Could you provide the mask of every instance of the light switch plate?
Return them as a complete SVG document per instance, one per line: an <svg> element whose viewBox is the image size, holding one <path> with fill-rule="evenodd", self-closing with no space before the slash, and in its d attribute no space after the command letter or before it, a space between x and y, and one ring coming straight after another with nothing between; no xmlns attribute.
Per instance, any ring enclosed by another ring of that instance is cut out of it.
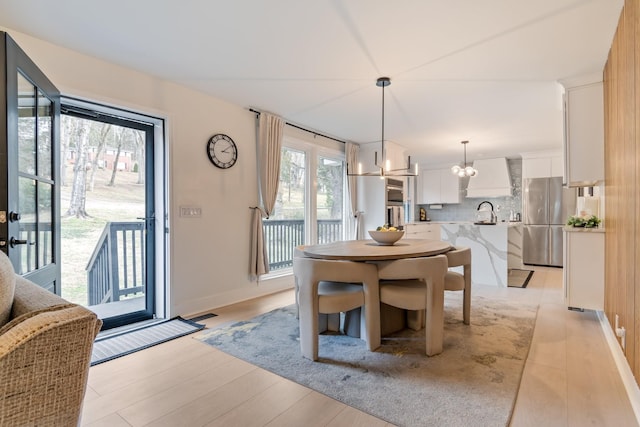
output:
<svg viewBox="0 0 640 427"><path fill-rule="evenodd" d="M202 208L198 206L180 206L180 215L181 217L185 217L198 218L202 216Z"/></svg>

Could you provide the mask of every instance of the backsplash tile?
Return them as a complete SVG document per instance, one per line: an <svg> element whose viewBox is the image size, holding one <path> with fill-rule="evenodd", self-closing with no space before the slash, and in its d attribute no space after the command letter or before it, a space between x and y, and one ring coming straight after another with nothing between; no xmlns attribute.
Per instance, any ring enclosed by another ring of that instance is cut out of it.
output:
<svg viewBox="0 0 640 427"><path fill-rule="evenodd" d="M512 188L512 196L497 197L489 198L466 198L466 191L470 177L461 178L461 204L446 204L442 205L442 209L429 209L428 205L420 205L416 206L416 212L413 218L419 218L419 208L421 207L427 210L427 217L433 221L476 221L477 206L486 199L492 203L496 212L499 221L509 221L510 212L518 213L522 213L522 159L507 159L508 166L511 178Z"/></svg>

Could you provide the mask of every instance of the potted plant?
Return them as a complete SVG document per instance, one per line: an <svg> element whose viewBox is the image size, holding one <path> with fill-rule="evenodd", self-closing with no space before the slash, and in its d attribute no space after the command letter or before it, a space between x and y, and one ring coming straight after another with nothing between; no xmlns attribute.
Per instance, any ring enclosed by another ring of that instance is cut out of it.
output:
<svg viewBox="0 0 640 427"><path fill-rule="evenodd" d="M602 220L595 215L587 214L583 214L579 215L573 215L569 217L566 224L569 226L576 227L594 228L598 227Z"/></svg>

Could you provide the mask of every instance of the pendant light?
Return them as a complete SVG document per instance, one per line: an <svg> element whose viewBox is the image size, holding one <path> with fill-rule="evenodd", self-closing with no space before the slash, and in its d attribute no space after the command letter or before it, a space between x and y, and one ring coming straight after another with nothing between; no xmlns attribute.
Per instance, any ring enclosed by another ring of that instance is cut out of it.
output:
<svg viewBox="0 0 640 427"><path fill-rule="evenodd" d="M358 163L358 170L354 172L347 162L347 176L376 176L382 178L386 176L418 176L418 167L416 163L412 168L411 161L411 157L408 155L406 168L390 169L390 162L386 157L384 133L385 117L385 106L384 89L391 84L390 78L386 77L381 77L376 80L376 85L382 88L382 113L381 136L381 162L378 161L378 152L374 152L374 164L379 170L372 172L362 172L362 165Z"/></svg>
<svg viewBox="0 0 640 427"><path fill-rule="evenodd" d="M455 174L462 178L463 177L472 177L477 175L477 170L471 166L467 165L466 152L466 146L470 141L461 141L464 147L464 161L462 165L457 164L451 167L451 171Z"/></svg>

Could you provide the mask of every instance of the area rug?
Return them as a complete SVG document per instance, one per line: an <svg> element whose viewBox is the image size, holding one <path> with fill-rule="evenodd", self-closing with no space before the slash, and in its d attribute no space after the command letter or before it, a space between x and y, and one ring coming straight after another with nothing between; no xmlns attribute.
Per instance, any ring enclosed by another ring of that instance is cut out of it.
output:
<svg viewBox="0 0 640 427"><path fill-rule="evenodd" d="M376 352L368 352L363 340L342 335L320 335L319 362L312 362L302 357L300 352L298 323L293 305L275 310L247 321L235 323L204 332L195 337L221 350L398 426L506 426L509 422L532 337L537 310L537 305L479 296L473 297L471 326L462 324L461 293L446 297L444 344L443 354L426 358L424 332L406 331L383 338L382 345Z"/></svg>
<svg viewBox="0 0 640 427"><path fill-rule="evenodd" d="M530 280L534 273L534 271L528 270L513 269L509 269L508 274L508 286L511 287L526 288Z"/></svg>
<svg viewBox="0 0 640 427"><path fill-rule="evenodd" d="M91 366L129 354L203 329L204 325L178 317L173 319L163 321L139 328L107 336L103 338L98 338L94 342L91 360Z"/></svg>

